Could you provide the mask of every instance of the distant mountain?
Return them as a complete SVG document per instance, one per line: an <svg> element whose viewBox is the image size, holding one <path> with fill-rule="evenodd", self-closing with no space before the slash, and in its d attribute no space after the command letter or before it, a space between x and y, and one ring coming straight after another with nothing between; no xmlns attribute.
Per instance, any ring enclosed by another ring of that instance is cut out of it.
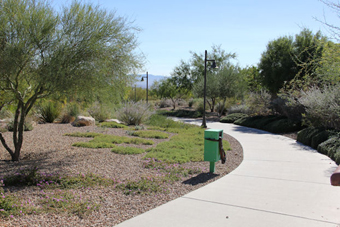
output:
<svg viewBox="0 0 340 227"><path fill-rule="evenodd" d="M155 81L159 81L165 78L166 78L168 77L164 76L148 74L148 87L150 88ZM147 76L145 75L147 74L143 74L141 75L140 75L136 78L139 78L139 82L137 82L135 83L137 87L140 87L145 89L146 87L146 79L145 77L144 79L144 81L140 81L143 75L143 77Z"/></svg>

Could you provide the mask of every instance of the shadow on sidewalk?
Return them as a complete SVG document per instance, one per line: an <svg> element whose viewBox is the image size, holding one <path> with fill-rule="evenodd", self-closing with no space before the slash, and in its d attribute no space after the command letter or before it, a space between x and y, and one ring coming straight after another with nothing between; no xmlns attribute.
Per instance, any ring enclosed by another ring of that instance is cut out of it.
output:
<svg viewBox="0 0 340 227"><path fill-rule="evenodd" d="M208 181L211 179L215 178L215 177L219 176L219 174L209 173L202 173L198 175L187 180L182 182L184 184L188 184L193 186L196 185L207 182Z"/></svg>

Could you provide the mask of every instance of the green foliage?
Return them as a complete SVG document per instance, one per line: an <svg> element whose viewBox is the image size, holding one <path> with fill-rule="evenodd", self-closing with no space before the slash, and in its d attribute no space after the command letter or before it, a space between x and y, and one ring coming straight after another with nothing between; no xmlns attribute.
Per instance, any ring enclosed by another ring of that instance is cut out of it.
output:
<svg viewBox="0 0 340 227"><path fill-rule="evenodd" d="M228 115L220 119L220 122L223 123L234 123L236 120L247 117L249 116L247 114L239 113L231 113L233 114L228 114Z"/></svg>
<svg viewBox="0 0 340 227"><path fill-rule="evenodd" d="M164 116L157 114L153 114L149 119L147 123L147 125L160 127L163 128L169 129L171 128L186 129L190 128L195 127L195 126L176 121L171 120Z"/></svg>
<svg viewBox="0 0 340 227"><path fill-rule="evenodd" d="M269 114L270 110L269 110L271 98L271 96L267 91L263 90L262 90L258 92L250 92L248 95L248 96L245 101L246 105L248 108L248 113L255 115L264 115Z"/></svg>
<svg viewBox="0 0 340 227"><path fill-rule="evenodd" d="M117 118L128 125L139 125L145 122L149 118L152 113L150 110L150 106L141 102L133 103L135 102L126 102L117 112Z"/></svg>
<svg viewBox="0 0 340 227"><path fill-rule="evenodd" d="M125 129L129 128L129 127L123 124L122 124L115 122L103 122L99 125L102 127L107 128L121 128Z"/></svg>
<svg viewBox="0 0 340 227"><path fill-rule="evenodd" d="M309 29L303 29L300 33L295 36L295 40L292 36L287 36L281 37L268 43L266 51L262 53L259 66L261 82L272 94L276 95L281 88L284 87L284 84L294 79L294 83L289 85L294 89L301 89L301 86L295 82L303 81L307 78L315 75L315 71L321 58L324 42L327 39L318 32L314 35Z"/></svg>
<svg viewBox="0 0 340 227"><path fill-rule="evenodd" d="M155 143L151 140L144 139L138 138L123 137L119 136L103 134L93 133L74 133L70 134L65 134L69 136L86 137L90 137L94 136L94 137L91 141L87 142L79 142L72 145L75 146L81 147L96 148L102 148L115 147L114 144L120 144L124 143L129 144L136 144L151 145Z"/></svg>
<svg viewBox="0 0 340 227"><path fill-rule="evenodd" d="M34 208L27 205L19 198L15 196L9 195L7 195L1 192L0 195L0 217L18 216L20 215L31 214L36 213L37 209Z"/></svg>
<svg viewBox="0 0 340 227"><path fill-rule="evenodd" d="M101 104L97 101L96 101L89 107L87 111L90 115L92 117L97 121L100 122L102 122L110 118L110 113L107 107L102 104Z"/></svg>
<svg viewBox="0 0 340 227"><path fill-rule="evenodd" d="M126 147L118 146L116 147L114 147L111 151L118 154L125 154L129 155L134 154L140 154L145 152L145 150L141 148L130 147Z"/></svg>
<svg viewBox="0 0 340 227"><path fill-rule="evenodd" d="M173 136L170 140L159 144L155 148L151 148L146 151L148 152L145 156L145 158L152 158L170 163L184 163L192 161L193 162L203 161L204 143L204 129L196 126L186 129L178 129L178 135ZM223 141L225 150L230 149L228 142Z"/></svg>
<svg viewBox="0 0 340 227"><path fill-rule="evenodd" d="M136 136L144 138L149 138L162 139L166 139L170 136L167 133L163 132L149 130L145 131L131 131L131 134L129 135Z"/></svg>
<svg viewBox="0 0 340 227"><path fill-rule="evenodd" d="M25 121L24 124L24 131L31 131L33 130L33 126L31 122ZM12 119L7 125L6 127L8 131L13 132L14 128L14 122Z"/></svg>
<svg viewBox="0 0 340 227"><path fill-rule="evenodd" d="M50 100L46 101L40 106L39 111L41 115L43 122L49 123L53 123L55 119L59 116L61 112L61 108L59 104Z"/></svg>
<svg viewBox="0 0 340 227"><path fill-rule="evenodd" d="M161 185L161 181L157 178L151 177L143 177L136 181L131 180L123 184L118 185L117 188L123 190L124 195L137 194L150 194L158 192L165 190L159 185Z"/></svg>
<svg viewBox="0 0 340 227"><path fill-rule="evenodd" d="M340 164L340 140L339 136L334 136L322 143L317 147L318 152L325 154L333 160L338 164Z"/></svg>
<svg viewBox="0 0 340 227"><path fill-rule="evenodd" d="M322 130L324 131L321 131L312 137L311 146L312 148L317 149L318 145L329 139L331 137L336 135L336 131L326 130Z"/></svg>
<svg viewBox="0 0 340 227"><path fill-rule="evenodd" d="M308 146L311 146L312 142L312 138L321 132L325 130L324 129L312 127L308 127L310 128L306 128L298 132L297 137L297 141L302 143Z"/></svg>
<svg viewBox="0 0 340 227"><path fill-rule="evenodd" d="M13 130L13 140L15 151L11 150L9 146L5 146L14 161L18 161L22 144L23 124L26 116L35 104L37 100L52 95L79 97L92 99L95 95L104 94L116 97L124 97L126 85L134 79L128 75L141 68L143 60L135 50L137 46L136 31L139 31L132 24L125 19L92 4L82 3L75 1L57 12L48 1L40 0L15 1L10 0L0 1L0 31L1 37L0 60L0 91L1 97L6 91L5 104L14 103L16 107L14 122L17 129Z"/></svg>
<svg viewBox="0 0 340 227"><path fill-rule="evenodd" d="M65 136L80 137L93 137L91 138L102 135L101 133L89 132L83 133L79 132L75 132L73 133L67 133L63 135Z"/></svg>
<svg viewBox="0 0 340 227"><path fill-rule="evenodd" d="M319 127L332 128L340 130L340 85L335 86L328 86L323 88L313 87L309 89L309 90L305 92L301 91L301 96L298 100L305 108L306 114L305 112L304 118L308 125L312 125L315 127Z"/></svg>
<svg viewBox="0 0 340 227"><path fill-rule="evenodd" d="M271 115L265 116L260 115L256 116L243 118L241 118L235 121L234 124L240 125L248 127L260 129L274 133L286 133L293 132L297 131L301 129L301 122L297 121L290 120L283 116Z"/></svg>
<svg viewBox="0 0 340 227"><path fill-rule="evenodd" d="M192 118L197 118L202 117L202 113L198 111L193 111L180 109L180 110L165 111L161 112L162 115L167 116L179 117Z"/></svg>

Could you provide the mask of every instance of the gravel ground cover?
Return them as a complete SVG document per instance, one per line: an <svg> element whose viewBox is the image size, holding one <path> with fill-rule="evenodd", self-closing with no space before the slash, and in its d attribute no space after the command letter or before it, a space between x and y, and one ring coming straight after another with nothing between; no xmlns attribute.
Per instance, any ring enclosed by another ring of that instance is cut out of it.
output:
<svg viewBox="0 0 340 227"><path fill-rule="evenodd" d="M128 136L125 129L120 129L93 127L74 127L69 124L43 124L35 126L34 131L24 132L24 143L21 155L21 161L14 163L10 161L10 154L0 145L0 176L16 173L21 169L33 166L37 166L40 172L74 175L79 174L94 174L123 183L136 180L142 178L152 178L158 174L157 170L145 168L146 160L142 159L145 154L129 155L114 154L109 148L95 149L76 147L71 146L76 142L86 142L93 138L84 138L64 136L65 133L82 132L93 132L123 136ZM224 139L228 140L233 150L227 151L227 163L222 165L219 161L216 165L216 170L215 174L209 174L209 162L193 162L182 164L184 168L201 170L197 173L183 177L173 183L163 182L165 190L147 194L127 194L113 186L101 186L77 188L68 191L81 201L87 201L92 204L96 204L96 207L85 215L81 215L65 213L46 213L22 215L11 217L0 218L0 226L112 226L138 215L212 182L229 173L241 164L243 157L242 146L230 135L224 135ZM26 201L35 202L41 199L42 193L52 196L58 193L58 188L45 191L35 185L28 187L11 187L6 189L6 193ZM141 148L149 148L155 146L159 143L170 139L174 134L169 133L169 139L152 139L156 143L152 145L118 145L122 146L129 146ZM7 132L3 135L9 142L11 138L11 133Z"/></svg>

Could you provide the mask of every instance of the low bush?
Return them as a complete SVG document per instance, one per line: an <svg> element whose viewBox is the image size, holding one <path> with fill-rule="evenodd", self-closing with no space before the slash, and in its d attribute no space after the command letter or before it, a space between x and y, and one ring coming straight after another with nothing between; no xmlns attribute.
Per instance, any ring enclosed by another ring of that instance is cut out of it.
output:
<svg viewBox="0 0 340 227"><path fill-rule="evenodd" d="M68 123L72 123L80 113L80 106L76 103L70 103L66 105L62 112L60 119L60 123L66 124Z"/></svg>
<svg viewBox="0 0 340 227"><path fill-rule="evenodd" d="M302 130L297 133L297 141L308 146L311 146L312 142L312 138L321 132L325 130L323 129L313 127L309 127Z"/></svg>
<svg viewBox="0 0 340 227"><path fill-rule="evenodd" d="M61 108L59 104L55 102L51 101L47 101L38 107L41 117L42 122L47 123L53 123L56 118L61 114Z"/></svg>
<svg viewBox="0 0 340 227"><path fill-rule="evenodd" d="M170 99L161 99L161 101L159 103L159 108L163 108L172 107L172 103Z"/></svg>
<svg viewBox="0 0 340 227"><path fill-rule="evenodd" d="M146 130L148 131L128 131L130 136L137 136L143 138L149 138L162 139L166 139L170 136L167 133L158 131Z"/></svg>
<svg viewBox="0 0 340 227"><path fill-rule="evenodd" d="M311 89L306 92L302 92L301 96L298 100L305 108L306 112L304 118L309 124L315 127L321 127L339 129L340 131L340 84L335 86L327 86L323 88L316 87L312 87Z"/></svg>
<svg viewBox="0 0 340 227"><path fill-rule="evenodd" d="M31 122L27 121L25 121L24 124L24 131L31 131L33 130L33 126ZM14 122L12 119L7 125L6 127L8 131L12 132L14 128Z"/></svg>
<svg viewBox="0 0 340 227"><path fill-rule="evenodd" d="M223 123L234 123L236 120L247 117L249 116L247 114L239 113L231 113L233 114L228 114L228 115L220 119L220 122Z"/></svg>
<svg viewBox="0 0 340 227"><path fill-rule="evenodd" d="M98 102L94 102L88 109L87 111L91 117L93 117L96 121L101 122L102 122L110 118L110 113L108 109L109 108L106 108Z"/></svg>
<svg viewBox="0 0 340 227"><path fill-rule="evenodd" d="M336 135L336 131L330 130L323 130L321 131L312 137L311 143L311 147L315 149L317 149L318 145L329 139L331 137Z"/></svg>
<svg viewBox="0 0 340 227"><path fill-rule="evenodd" d="M276 119L267 124L262 128L265 130L274 133L286 133L295 132L301 129L302 128L301 123L300 121L296 121L289 119L286 118L282 119Z"/></svg>
<svg viewBox="0 0 340 227"><path fill-rule="evenodd" d="M136 102L128 102L123 105L117 112L117 118L128 125L139 125L145 122L152 114L150 110L150 106L147 104L145 104L140 101L141 102L134 103Z"/></svg>
<svg viewBox="0 0 340 227"><path fill-rule="evenodd" d="M319 152L326 155L336 162L338 164L340 164L340 137L338 136L334 136L320 144L319 144L317 148L318 152Z"/></svg>
<svg viewBox="0 0 340 227"><path fill-rule="evenodd" d="M123 124L122 124L115 122L103 122L99 125L102 127L107 128L121 128L125 129L129 128L129 127Z"/></svg>
<svg viewBox="0 0 340 227"><path fill-rule="evenodd" d="M127 155L136 154L140 154L145 152L145 150L141 148L131 147L126 147L118 146L116 147L111 150L113 153L122 154L129 154Z"/></svg>
<svg viewBox="0 0 340 227"><path fill-rule="evenodd" d="M227 112L228 112L228 114L238 113L249 114L250 112L249 107L245 104L240 104L238 105L234 105L229 108Z"/></svg>
<svg viewBox="0 0 340 227"><path fill-rule="evenodd" d="M192 118L197 118L202 117L202 113L198 111L194 111L186 110L179 109L179 110L166 111L162 111L161 114L167 116L179 117Z"/></svg>

